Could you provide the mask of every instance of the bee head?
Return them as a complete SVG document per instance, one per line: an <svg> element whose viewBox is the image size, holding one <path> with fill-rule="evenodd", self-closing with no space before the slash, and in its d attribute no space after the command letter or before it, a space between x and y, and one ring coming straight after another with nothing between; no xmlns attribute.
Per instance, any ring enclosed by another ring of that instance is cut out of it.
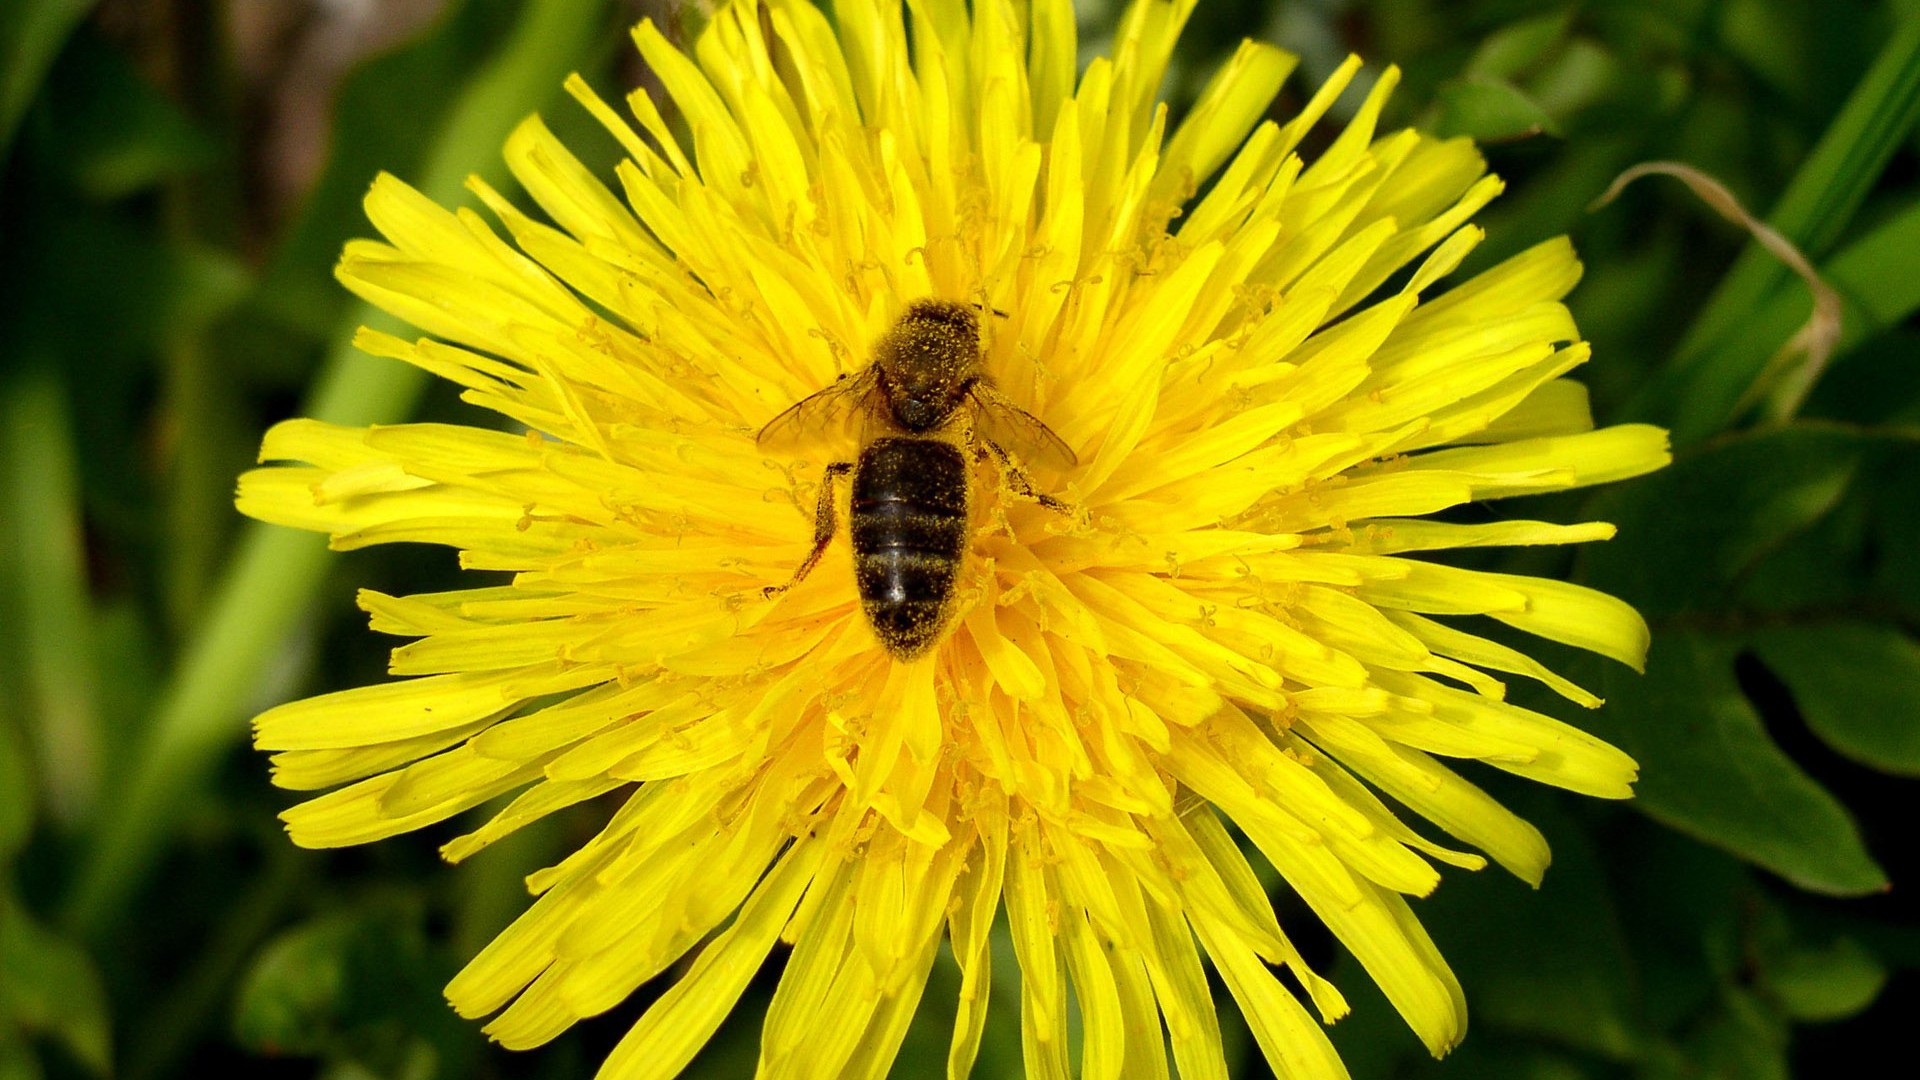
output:
<svg viewBox="0 0 1920 1080"><path fill-rule="evenodd" d="M963 302L930 298L923 298L910 303L900 319L900 326L914 324L927 329L942 328L958 336L970 338L977 342L979 331L979 316L973 306Z"/></svg>
<svg viewBox="0 0 1920 1080"><path fill-rule="evenodd" d="M926 431L946 422L978 375L980 344L979 315L965 303L932 299L913 301L877 346L875 358L884 378L888 401L896 421L910 431Z"/></svg>

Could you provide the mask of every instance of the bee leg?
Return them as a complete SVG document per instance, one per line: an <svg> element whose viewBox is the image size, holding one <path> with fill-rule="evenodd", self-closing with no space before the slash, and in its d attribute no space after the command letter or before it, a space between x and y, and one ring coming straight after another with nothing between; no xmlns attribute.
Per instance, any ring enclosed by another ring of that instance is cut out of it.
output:
<svg viewBox="0 0 1920 1080"><path fill-rule="evenodd" d="M852 462L830 463L823 472L816 509L814 542L812 550L787 583L777 586L769 586L763 589L763 596L770 599L799 584L816 565L829 545L837 529L837 524L834 506L834 478L849 474L854 466Z"/></svg>
<svg viewBox="0 0 1920 1080"><path fill-rule="evenodd" d="M1027 473L1013 460L1006 450L990 439L978 437L976 441L994 457L1008 486L1017 494L1061 515L1071 517L1075 515L1074 507L1064 501L1036 489Z"/></svg>

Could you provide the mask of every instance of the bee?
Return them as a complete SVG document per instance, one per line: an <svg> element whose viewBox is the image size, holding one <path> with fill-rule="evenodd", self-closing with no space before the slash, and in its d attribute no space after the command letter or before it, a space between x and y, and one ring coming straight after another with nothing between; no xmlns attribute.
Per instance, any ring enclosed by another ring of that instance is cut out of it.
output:
<svg viewBox="0 0 1920 1080"><path fill-rule="evenodd" d="M933 646L946 625L968 539L970 510L969 468L961 446L995 459L1011 490L1058 513L1071 513L1065 502L1036 490L1018 460L1065 468L1077 463L1075 453L1041 421L998 392L983 369L979 317L973 307L953 300L915 300L875 344L869 366L792 405L760 430L756 443L763 452L779 452L825 436L861 434L857 460L832 462L824 469L816 511L813 548L788 583L764 590L773 597L805 579L836 535L835 480L851 474L850 535L857 588L864 612L881 644L898 659L912 659Z"/></svg>

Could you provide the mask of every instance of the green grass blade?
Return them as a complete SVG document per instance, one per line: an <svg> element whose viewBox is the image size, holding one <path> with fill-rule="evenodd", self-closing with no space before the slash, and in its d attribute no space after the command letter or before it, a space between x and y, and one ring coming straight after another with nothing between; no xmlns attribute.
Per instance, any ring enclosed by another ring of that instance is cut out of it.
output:
<svg viewBox="0 0 1920 1080"><path fill-rule="evenodd" d="M1815 262L1828 252L1848 225L1889 161L1920 121L1920 15L1907 15L1789 186L1767 221ZM1718 348L1766 309L1762 305L1792 279L1791 271L1757 244L1750 244L1723 278L1681 342L1671 367L1647 384L1628 411L1631 415L1667 423L1674 429L1676 446L1713 434L1735 418L1730 413L1756 372L1724 369L1716 360Z"/></svg>
<svg viewBox="0 0 1920 1080"><path fill-rule="evenodd" d="M0 484L8 529L5 541L19 605L8 617L18 635L9 634L22 651L19 664L25 691L16 704L25 704L24 727L33 732L44 802L55 822L72 827L89 817L98 794L102 732L95 694L94 621L81 525L80 483L71 418L60 382L48 371L29 365L0 390Z"/></svg>
<svg viewBox="0 0 1920 1080"><path fill-rule="evenodd" d="M1787 188L1768 222L1815 260L1831 249L1892 157L1920 121L1920 16L1906 17ZM1734 326L1756 303L1790 277L1790 271L1754 244L1741 254L1682 341L1680 355L1693 355Z"/></svg>
<svg viewBox="0 0 1920 1080"><path fill-rule="evenodd" d="M1883 223L1819 267L1820 276L1839 292L1844 302L1841 333L1832 357L1833 363L1879 333L1904 321L1920 308L1920 204L1915 204ZM1703 354L1701 369L1714 377L1696 379L1688 389L1687 411L1674 420L1673 437L1676 445L1692 445L1715 434L1733 414L1739 401L1778 348L1806 321L1812 302L1805 287L1796 278L1780 282L1734 332Z"/></svg>

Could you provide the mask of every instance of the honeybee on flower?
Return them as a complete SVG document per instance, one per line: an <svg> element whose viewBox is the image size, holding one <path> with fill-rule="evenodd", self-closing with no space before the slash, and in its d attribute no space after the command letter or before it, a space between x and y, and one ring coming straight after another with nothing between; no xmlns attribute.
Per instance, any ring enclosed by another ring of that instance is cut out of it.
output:
<svg viewBox="0 0 1920 1080"><path fill-rule="evenodd" d="M1084 1076L1164 1075L1164 1040L1182 1077L1225 1074L1202 958L1218 971L1279 1076L1344 1076L1323 1028L1348 1006L1288 941L1235 829L1343 942L1435 1055L1465 1032L1463 994L1404 899L1433 890L1439 864L1502 867L1537 883L1549 857L1542 837L1443 761L1464 758L1592 796L1628 796L1634 762L1573 726L1506 702L1503 674L1536 679L1583 707L1599 700L1523 654L1449 621L1472 614L1638 666L1647 629L1624 603L1564 582L1454 568L1423 556L1447 548L1603 541L1610 525L1422 520L1457 504L1620 480L1666 462L1665 433L1640 425L1595 429L1572 371L1589 353L1561 300L1580 274L1569 244L1552 240L1452 288L1439 287L1482 238L1468 219L1500 191L1471 142L1375 128L1396 74L1383 72L1344 131L1309 164L1296 150L1359 71L1351 60L1284 125L1265 118L1292 57L1246 41L1177 125L1155 95L1191 1L1139 0L1082 73L1070 3L845 0L830 18L802 0L737 0L684 52L645 22L634 39L692 136L687 146L645 90L621 113L576 78L567 87L627 152L608 187L533 118L507 142L507 164L548 220L535 219L477 179L470 186L500 228L380 177L366 205L385 241L350 244L338 271L348 288L422 330L418 341L363 330L361 348L432 370L524 433L428 423L352 429L296 419L272 429L238 496L244 513L329 534L338 548L411 540L457 547L464 568L511 573L510 583L430 595L361 594L375 629L416 639L393 651L394 681L278 706L255 723L282 786L333 790L285 813L298 844L368 843L513 796L443 853L462 860L531 820L605 795L624 800L591 842L528 880L538 899L448 986L450 1001L508 1047L535 1046L620 1002L707 942L605 1062L604 1077L671 1076L699 1051L778 942L792 946L761 1035L764 1076L883 1076L892 1062L944 938L963 974L948 1071L967 1075L983 1029L994 917L1004 907L1018 959L1027 1072L1066 1075L1070 1008L1078 1008ZM972 383L913 388L883 362L904 324L950 322ZM786 409L879 425L833 446L782 437ZM1484 855L1443 846L1401 813L1425 819ZM1309 1002L1284 990L1272 967L1289 967Z"/></svg>

